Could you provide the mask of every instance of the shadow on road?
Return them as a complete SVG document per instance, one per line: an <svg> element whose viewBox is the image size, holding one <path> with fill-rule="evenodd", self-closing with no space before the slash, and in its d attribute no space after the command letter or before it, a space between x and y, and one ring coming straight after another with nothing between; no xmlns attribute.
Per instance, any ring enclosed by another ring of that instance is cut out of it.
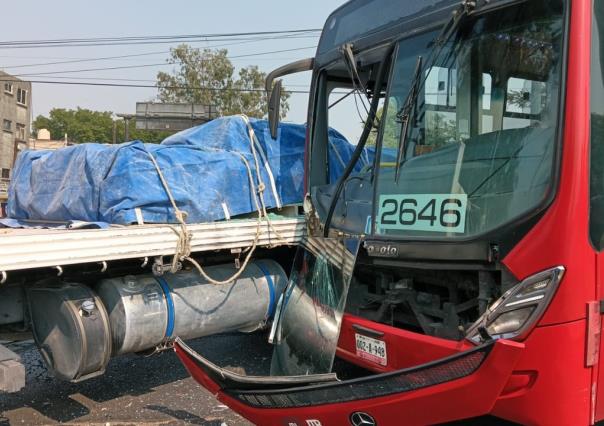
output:
<svg viewBox="0 0 604 426"><path fill-rule="evenodd" d="M224 423L220 420L207 420L199 416L190 413L184 410L173 410L169 408L164 406L153 405L149 405L145 408L152 410L168 415L174 418L182 421L188 424L206 426L220 426Z"/></svg>
<svg viewBox="0 0 604 426"><path fill-rule="evenodd" d="M116 399L130 396L135 397L145 395L163 385L180 381L190 377L172 350L151 356L128 355L116 358L111 360L104 375L75 384L58 380L48 372L35 346L31 345L20 354L26 367L26 388L15 394L0 394L0 425L7 424L7 412L26 407L55 422L71 422L102 409L123 414L123 409L110 402ZM189 342L192 347L199 352L214 359L220 359L222 364L228 364L232 355L239 352L239 347L258 348L256 352L251 352L248 360L249 374L253 374L254 365L262 364L259 359L264 360L270 353L266 354L266 336L261 333L247 335L231 334L208 337ZM183 410L174 410L160 404L144 407L188 423L204 425L220 425L221 421L209 420ZM199 394L201 399L205 391L194 383L195 390L194 395ZM179 394L165 395L167 400L178 400Z"/></svg>

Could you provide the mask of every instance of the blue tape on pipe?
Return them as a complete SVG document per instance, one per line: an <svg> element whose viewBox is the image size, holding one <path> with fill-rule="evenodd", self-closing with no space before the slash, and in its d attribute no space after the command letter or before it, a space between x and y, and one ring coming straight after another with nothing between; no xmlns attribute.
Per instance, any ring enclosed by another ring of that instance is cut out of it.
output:
<svg viewBox="0 0 604 426"><path fill-rule="evenodd" d="M269 289L269 296L270 298L269 303L269 307L267 313L267 318L272 318L274 314L275 306L275 288L273 280L266 267L261 262L257 261L255 263L265 276L267 280L267 284Z"/></svg>
<svg viewBox="0 0 604 426"><path fill-rule="evenodd" d="M167 304L168 316L168 320L165 335L166 338L172 337L174 329L175 316L174 305L171 290L169 285L165 279L161 277L155 277L156 280L160 285L164 294Z"/></svg>

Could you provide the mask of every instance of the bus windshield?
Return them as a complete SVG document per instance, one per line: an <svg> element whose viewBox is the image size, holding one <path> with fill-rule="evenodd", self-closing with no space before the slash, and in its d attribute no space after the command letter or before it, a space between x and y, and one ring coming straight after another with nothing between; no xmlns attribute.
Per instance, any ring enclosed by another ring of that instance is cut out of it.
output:
<svg viewBox="0 0 604 426"><path fill-rule="evenodd" d="M563 48L563 5L561 0L531 0L477 17L464 23L452 37L439 47L433 46L437 33L427 33L398 41L387 96L384 102L379 139L380 149L375 170L377 177L373 223L373 233L385 236L453 238L473 236L489 232L542 206L551 193L554 182L556 139L559 117ZM415 82L417 94L409 105L409 94ZM419 79L412 79L418 64L422 67ZM427 62L431 50L439 52L435 60Z"/></svg>

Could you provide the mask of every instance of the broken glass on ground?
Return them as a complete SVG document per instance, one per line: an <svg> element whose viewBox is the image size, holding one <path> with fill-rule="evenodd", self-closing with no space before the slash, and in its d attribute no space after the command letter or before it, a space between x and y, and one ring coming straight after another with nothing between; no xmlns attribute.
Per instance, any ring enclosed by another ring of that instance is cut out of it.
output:
<svg viewBox="0 0 604 426"><path fill-rule="evenodd" d="M271 376L294 376L329 373L332 369L336 351L346 299L355 263L360 241L355 239L314 238L309 237L299 247L296 254L289 283L279 302L270 341L275 345L271 363Z"/></svg>

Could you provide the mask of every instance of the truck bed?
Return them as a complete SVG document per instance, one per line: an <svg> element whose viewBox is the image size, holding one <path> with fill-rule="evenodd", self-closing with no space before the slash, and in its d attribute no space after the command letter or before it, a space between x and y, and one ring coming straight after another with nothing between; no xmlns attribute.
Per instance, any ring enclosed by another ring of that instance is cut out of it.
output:
<svg viewBox="0 0 604 426"><path fill-rule="evenodd" d="M101 229L0 229L0 272L5 272L35 268L59 266L124 259L143 258L157 256L169 256L174 254L178 239L177 234L178 225L154 224L123 226ZM191 252L199 252L250 247L253 243L257 227L257 219L251 218L188 225L188 230L192 234ZM258 246L294 244L299 243L304 233L304 216L289 215L271 218L272 224L283 240L279 239L265 220L262 224Z"/></svg>

